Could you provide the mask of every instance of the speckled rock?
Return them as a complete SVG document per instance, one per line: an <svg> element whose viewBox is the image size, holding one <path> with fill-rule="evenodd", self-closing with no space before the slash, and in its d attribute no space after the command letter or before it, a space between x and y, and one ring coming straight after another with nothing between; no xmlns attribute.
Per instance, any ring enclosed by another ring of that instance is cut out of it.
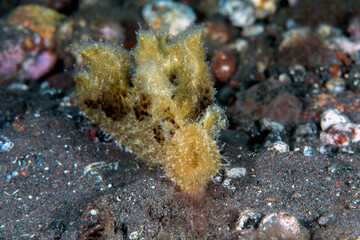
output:
<svg viewBox="0 0 360 240"><path fill-rule="evenodd" d="M54 41L56 32L61 23L65 17L65 16L49 8L43 7L39 5L28 5L20 6L13 10L7 20L8 23L14 25L21 25L30 29L35 32L39 34L44 41L45 45L49 46L53 45L52 41Z"/></svg>
<svg viewBox="0 0 360 240"><path fill-rule="evenodd" d="M221 14L228 17L234 26L241 27L252 25L255 21L256 20L255 9L251 2L250 2L246 0L220 0L219 3L219 10Z"/></svg>
<svg viewBox="0 0 360 240"><path fill-rule="evenodd" d="M37 80L49 72L53 69L57 60L57 54L55 53L53 48L44 47L40 36L31 30L18 26L4 25L0 24L0 84L6 84L18 82L23 82L29 79L32 80Z"/></svg>
<svg viewBox="0 0 360 240"><path fill-rule="evenodd" d="M256 9L256 17L260 19L262 19L270 15L275 13L277 9L278 0L251 0Z"/></svg>
<svg viewBox="0 0 360 240"><path fill-rule="evenodd" d="M233 74L235 73L236 69L236 58L234 54L232 52L228 51L221 51L215 55L211 63L212 70L216 78L222 82L226 82L229 81Z"/></svg>
<svg viewBox="0 0 360 240"><path fill-rule="evenodd" d="M332 77L334 78L330 78L325 84L326 89L330 92L336 94L338 94L344 92L346 88L345 80L343 78L339 77Z"/></svg>
<svg viewBox="0 0 360 240"><path fill-rule="evenodd" d="M258 231L258 239L265 240L271 239L294 240L306 240L310 239L310 235L308 230L299 223L296 217L288 215L284 213L271 213L266 216L261 220Z"/></svg>
<svg viewBox="0 0 360 240"><path fill-rule="evenodd" d="M175 36L187 28L196 20L196 16L194 11L189 7L179 2L175 2L170 0L159 0L146 4L142 10L142 15L146 22L154 29L165 28L169 28L169 33L173 36Z"/></svg>
<svg viewBox="0 0 360 240"><path fill-rule="evenodd" d="M273 143L268 147L268 150L275 150L279 152L280 153L284 153L289 151L290 149L288 144L282 141L277 141Z"/></svg>
<svg viewBox="0 0 360 240"><path fill-rule="evenodd" d="M288 93L284 93L278 95L274 98L266 109L263 116L271 119L274 121L284 124L284 125L296 122L299 120L302 108L302 104L298 98Z"/></svg>
<svg viewBox="0 0 360 240"><path fill-rule="evenodd" d="M262 217L261 213L258 212L253 210L246 210L240 213L238 218L236 221L235 228L238 234L243 235L250 235L252 231L253 232L255 231L255 227L260 221Z"/></svg>
<svg viewBox="0 0 360 240"><path fill-rule="evenodd" d="M254 119L269 118L273 121L278 122L284 125L293 124L299 121L302 110L302 104L298 98L286 90L286 85L275 79L270 79L255 85L245 91L239 92L237 95L236 106L230 108L230 113L238 116L239 113L250 114Z"/></svg>

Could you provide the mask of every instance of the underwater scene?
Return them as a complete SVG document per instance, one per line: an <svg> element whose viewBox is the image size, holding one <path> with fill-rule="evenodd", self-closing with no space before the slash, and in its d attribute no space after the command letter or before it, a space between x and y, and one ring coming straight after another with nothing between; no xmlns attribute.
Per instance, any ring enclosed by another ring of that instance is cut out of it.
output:
<svg viewBox="0 0 360 240"><path fill-rule="evenodd" d="M196 239L283 240L360 239L360 0L38 0L1 0L0 8L0 239L42 239L75 240Z"/></svg>

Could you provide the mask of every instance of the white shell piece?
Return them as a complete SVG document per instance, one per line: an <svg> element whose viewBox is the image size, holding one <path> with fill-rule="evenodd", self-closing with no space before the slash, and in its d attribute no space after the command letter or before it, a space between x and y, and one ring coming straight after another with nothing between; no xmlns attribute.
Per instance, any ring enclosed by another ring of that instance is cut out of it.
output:
<svg viewBox="0 0 360 240"><path fill-rule="evenodd" d="M219 5L219 10L221 14L228 17L234 26L240 27L249 26L253 24L255 22L256 18L256 14L254 6L249 1L245 0L220 0Z"/></svg>
<svg viewBox="0 0 360 240"><path fill-rule="evenodd" d="M245 176L247 171L246 170L245 168L241 167L234 167L236 168L225 169L225 176L229 178L240 178Z"/></svg>
<svg viewBox="0 0 360 240"><path fill-rule="evenodd" d="M323 113L321 119L321 126L322 130L326 130L327 129L331 126L335 124L342 123L348 123L350 122L349 119L338 110L336 109L329 109Z"/></svg>
<svg viewBox="0 0 360 240"><path fill-rule="evenodd" d="M196 15L193 9L181 3L168 0L159 0L146 4L142 10L142 15L145 21L154 29L166 27L169 28L169 33L173 36L175 36L189 27L196 19Z"/></svg>
<svg viewBox="0 0 360 240"><path fill-rule="evenodd" d="M286 143L282 141L277 141L270 146L272 147L267 148L271 150L272 149L274 149L280 152L281 153L289 152L289 145Z"/></svg>

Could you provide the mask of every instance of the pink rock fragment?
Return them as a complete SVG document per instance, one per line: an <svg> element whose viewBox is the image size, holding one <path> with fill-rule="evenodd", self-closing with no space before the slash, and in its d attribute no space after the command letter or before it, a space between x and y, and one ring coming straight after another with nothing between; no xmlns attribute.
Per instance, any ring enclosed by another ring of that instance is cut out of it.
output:
<svg viewBox="0 0 360 240"><path fill-rule="evenodd" d="M18 45L14 47L9 49L5 49L4 51L0 52L0 74L3 78L7 78L12 75L18 70L18 65L24 61L25 55L24 57L24 52L21 47Z"/></svg>
<svg viewBox="0 0 360 240"><path fill-rule="evenodd" d="M26 77L36 80L43 76L52 70L55 64L57 59L56 55L51 53L47 51L46 51L33 58L28 60L23 63L23 68L25 77Z"/></svg>
<svg viewBox="0 0 360 240"><path fill-rule="evenodd" d="M320 139L323 144L328 145L326 144L335 145L340 147L344 146L348 146L353 143L360 142L360 124L356 124L351 122L347 117L342 114L336 109L329 109L323 113L321 120L321 126L323 131L320 134Z"/></svg>
<svg viewBox="0 0 360 240"><path fill-rule="evenodd" d="M331 126L324 131L320 133L320 140L325 144L329 144L339 146L348 146L352 143L355 143L360 141L360 128L359 124L349 123L339 123Z"/></svg>

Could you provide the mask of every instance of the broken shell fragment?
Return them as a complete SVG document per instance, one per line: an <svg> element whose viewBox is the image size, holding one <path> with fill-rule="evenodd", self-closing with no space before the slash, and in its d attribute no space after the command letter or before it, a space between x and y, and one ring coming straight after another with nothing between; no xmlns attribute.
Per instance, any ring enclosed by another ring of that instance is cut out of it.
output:
<svg viewBox="0 0 360 240"><path fill-rule="evenodd" d="M339 146L348 146L353 143L360 142L360 125L351 122L345 115L341 114L339 110L335 109L329 109L323 113L321 119L321 127L323 131L320 134L320 139L323 144L327 145L327 144Z"/></svg>
<svg viewBox="0 0 360 240"><path fill-rule="evenodd" d="M360 140L360 128L359 124L349 123L339 123L331 126L324 131L320 133L320 140L325 144L329 144L339 146L347 146L351 144L352 143L359 142Z"/></svg>
<svg viewBox="0 0 360 240"><path fill-rule="evenodd" d="M288 215L284 213L271 213L264 217L261 221L259 225L258 234L258 239L286 239L303 240L310 239L310 235L307 229L301 225L295 216Z"/></svg>
<svg viewBox="0 0 360 240"><path fill-rule="evenodd" d="M240 27L249 26L253 24L255 22L256 18L256 14L255 9L252 3L248 1L244 0L220 0L219 5L219 10L222 15L227 16L230 20L233 26Z"/></svg>
<svg viewBox="0 0 360 240"><path fill-rule="evenodd" d="M169 33L173 36L175 36L189 27L196 19L195 13L193 9L179 2L175 2L166 0L157 0L159 1L152 2L145 5L142 11L142 15L146 22L150 25L152 29L169 28Z"/></svg>
<svg viewBox="0 0 360 240"><path fill-rule="evenodd" d="M321 119L321 129L324 131L334 124L343 123L348 123L351 121L337 109L329 109L323 113Z"/></svg>

